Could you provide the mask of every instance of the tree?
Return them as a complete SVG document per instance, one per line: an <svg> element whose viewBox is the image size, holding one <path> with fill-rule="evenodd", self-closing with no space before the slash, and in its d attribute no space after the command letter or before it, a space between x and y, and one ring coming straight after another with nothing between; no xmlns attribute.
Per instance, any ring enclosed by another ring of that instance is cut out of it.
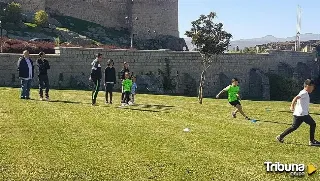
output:
<svg viewBox="0 0 320 181"><path fill-rule="evenodd" d="M22 19L22 12L21 14L22 10L21 5L18 3L13 2L9 4L7 10L5 20L6 18L6 21L14 23L20 23Z"/></svg>
<svg viewBox="0 0 320 181"><path fill-rule="evenodd" d="M203 89L205 78L206 70L211 66L212 62L213 55L217 61L217 55L224 53L228 49L232 35L229 33L223 30L223 23L215 23L214 21L216 17L216 12L212 12L208 15L201 15L199 19L191 22L192 26L191 31L186 31L185 36L192 38L192 44L196 46L199 52L202 57L202 71L200 79L199 92L199 103L202 104L203 93Z"/></svg>
<svg viewBox="0 0 320 181"><path fill-rule="evenodd" d="M45 11L41 10L39 12L38 10L35 14L35 19L34 17L35 23L36 24L41 26L44 25L48 22L48 15Z"/></svg>

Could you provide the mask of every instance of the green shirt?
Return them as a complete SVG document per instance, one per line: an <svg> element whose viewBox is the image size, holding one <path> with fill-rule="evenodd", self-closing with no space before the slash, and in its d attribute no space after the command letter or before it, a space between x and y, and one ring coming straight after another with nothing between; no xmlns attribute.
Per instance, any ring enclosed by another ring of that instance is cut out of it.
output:
<svg viewBox="0 0 320 181"><path fill-rule="evenodd" d="M131 92L132 82L132 80L128 79L126 79L122 81L123 91L126 92Z"/></svg>
<svg viewBox="0 0 320 181"><path fill-rule="evenodd" d="M230 102L237 101L238 99L237 93L238 94L240 90L240 87L238 86L234 86L230 85L224 89L223 90L228 92L228 101Z"/></svg>

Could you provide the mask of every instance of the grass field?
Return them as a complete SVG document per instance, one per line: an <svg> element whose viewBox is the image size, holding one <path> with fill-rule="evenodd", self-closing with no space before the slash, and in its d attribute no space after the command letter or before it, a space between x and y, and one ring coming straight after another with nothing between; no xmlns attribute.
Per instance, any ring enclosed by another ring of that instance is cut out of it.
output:
<svg viewBox="0 0 320 181"><path fill-rule="evenodd" d="M38 101L37 90L32 90L32 98L37 100L19 100L19 89L5 88L0 88L0 171L0 180L130 180L166 180L170 181L181 180L233 180L237 181L254 180L320 180L319 171L311 176L307 175L303 178L291 178L288 173L266 173L264 163L266 161L286 163L301 163L306 164L313 163L320 166L320 147L308 147L309 127L304 124L295 132L287 137L285 145L275 141L276 136L291 124L292 119L291 114L288 110L290 103L286 102L272 102L242 101L245 110L250 117L260 120L255 123L244 120L239 114L237 119L232 119L230 113L232 109L225 100L204 99L204 105L199 105L196 98L184 97L145 95L137 95L137 105L124 109L118 108L119 104L109 105L103 104L104 95L101 91L98 100L99 106L93 108L90 104L90 91L51 91L51 102L44 102ZM318 122L320 110L319 105L310 105L313 118ZM118 104L120 95L116 93L114 102ZM190 128L191 132L184 132L183 128ZM315 136L320 139L319 128ZM265 110L270 107L270 111Z"/></svg>

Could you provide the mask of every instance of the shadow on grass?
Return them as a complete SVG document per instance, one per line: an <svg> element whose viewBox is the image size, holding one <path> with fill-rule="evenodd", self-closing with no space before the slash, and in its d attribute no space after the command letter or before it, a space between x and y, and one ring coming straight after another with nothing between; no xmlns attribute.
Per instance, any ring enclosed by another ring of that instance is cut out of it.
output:
<svg viewBox="0 0 320 181"><path fill-rule="evenodd" d="M289 125L291 126L293 124L279 122L275 121L271 121L263 120L265 121L259 120L255 120L258 122L271 123L276 124Z"/></svg>
<svg viewBox="0 0 320 181"><path fill-rule="evenodd" d="M169 109L170 110L175 106L161 105L154 105L146 104L148 105L140 104L136 104L126 107L118 107L121 109L127 109L135 111L150 112L158 112L169 113Z"/></svg>
<svg viewBox="0 0 320 181"><path fill-rule="evenodd" d="M77 102L73 101L69 101L65 100L66 101L58 100L51 100L46 102L54 103L58 103L73 104L91 104L89 103ZM34 99L30 99L32 100L41 102L45 102L47 101L36 100Z"/></svg>
<svg viewBox="0 0 320 181"><path fill-rule="evenodd" d="M161 109L166 108L166 109L170 108L174 108L174 106L164 105L157 105L145 104L147 105L141 104L133 104L135 105L131 105L135 107L150 108Z"/></svg>

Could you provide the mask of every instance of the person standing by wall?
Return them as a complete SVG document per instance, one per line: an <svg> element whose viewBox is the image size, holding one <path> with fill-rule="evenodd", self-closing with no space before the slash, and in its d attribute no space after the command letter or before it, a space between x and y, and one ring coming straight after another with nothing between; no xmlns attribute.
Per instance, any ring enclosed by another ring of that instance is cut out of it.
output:
<svg viewBox="0 0 320 181"><path fill-rule="evenodd" d="M23 51L23 56L19 58L18 62L18 66L19 78L21 81L21 93L20 98L23 99L30 99L30 89L32 80L34 76L34 67L33 62L29 56L29 52L30 51L27 50Z"/></svg>
<svg viewBox="0 0 320 181"><path fill-rule="evenodd" d="M110 103L111 104L112 104L113 88L116 83L116 72L114 67L114 63L112 59L109 59L107 63L108 67L106 67L105 72L105 85L106 95L105 93L106 104ZM110 101L109 103L108 94L110 95Z"/></svg>
<svg viewBox="0 0 320 181"><path fill-rule="evenodd" d="M91 66L92 65L90 77L89 79L94 83L94 87L92 93L92 105L95 106L96 104L96 99L100 88L100 84L102 76L101 67L102 54L100 53L99 52L96 56L96 59L92 62Z"/></svg>
<svg viewBox="0 0 320 181"><path fill-rule="evenodd" d="M43 100L43 89L45 89L45 95L47 102L49 99L49 81L47 71L50 67L49 62L44 58L45 54L44 52L40 52L39 55L39 59L37 61L37 65L39 69L39 75L38 73L39 83L39 92L40 100Z"/></svg>

